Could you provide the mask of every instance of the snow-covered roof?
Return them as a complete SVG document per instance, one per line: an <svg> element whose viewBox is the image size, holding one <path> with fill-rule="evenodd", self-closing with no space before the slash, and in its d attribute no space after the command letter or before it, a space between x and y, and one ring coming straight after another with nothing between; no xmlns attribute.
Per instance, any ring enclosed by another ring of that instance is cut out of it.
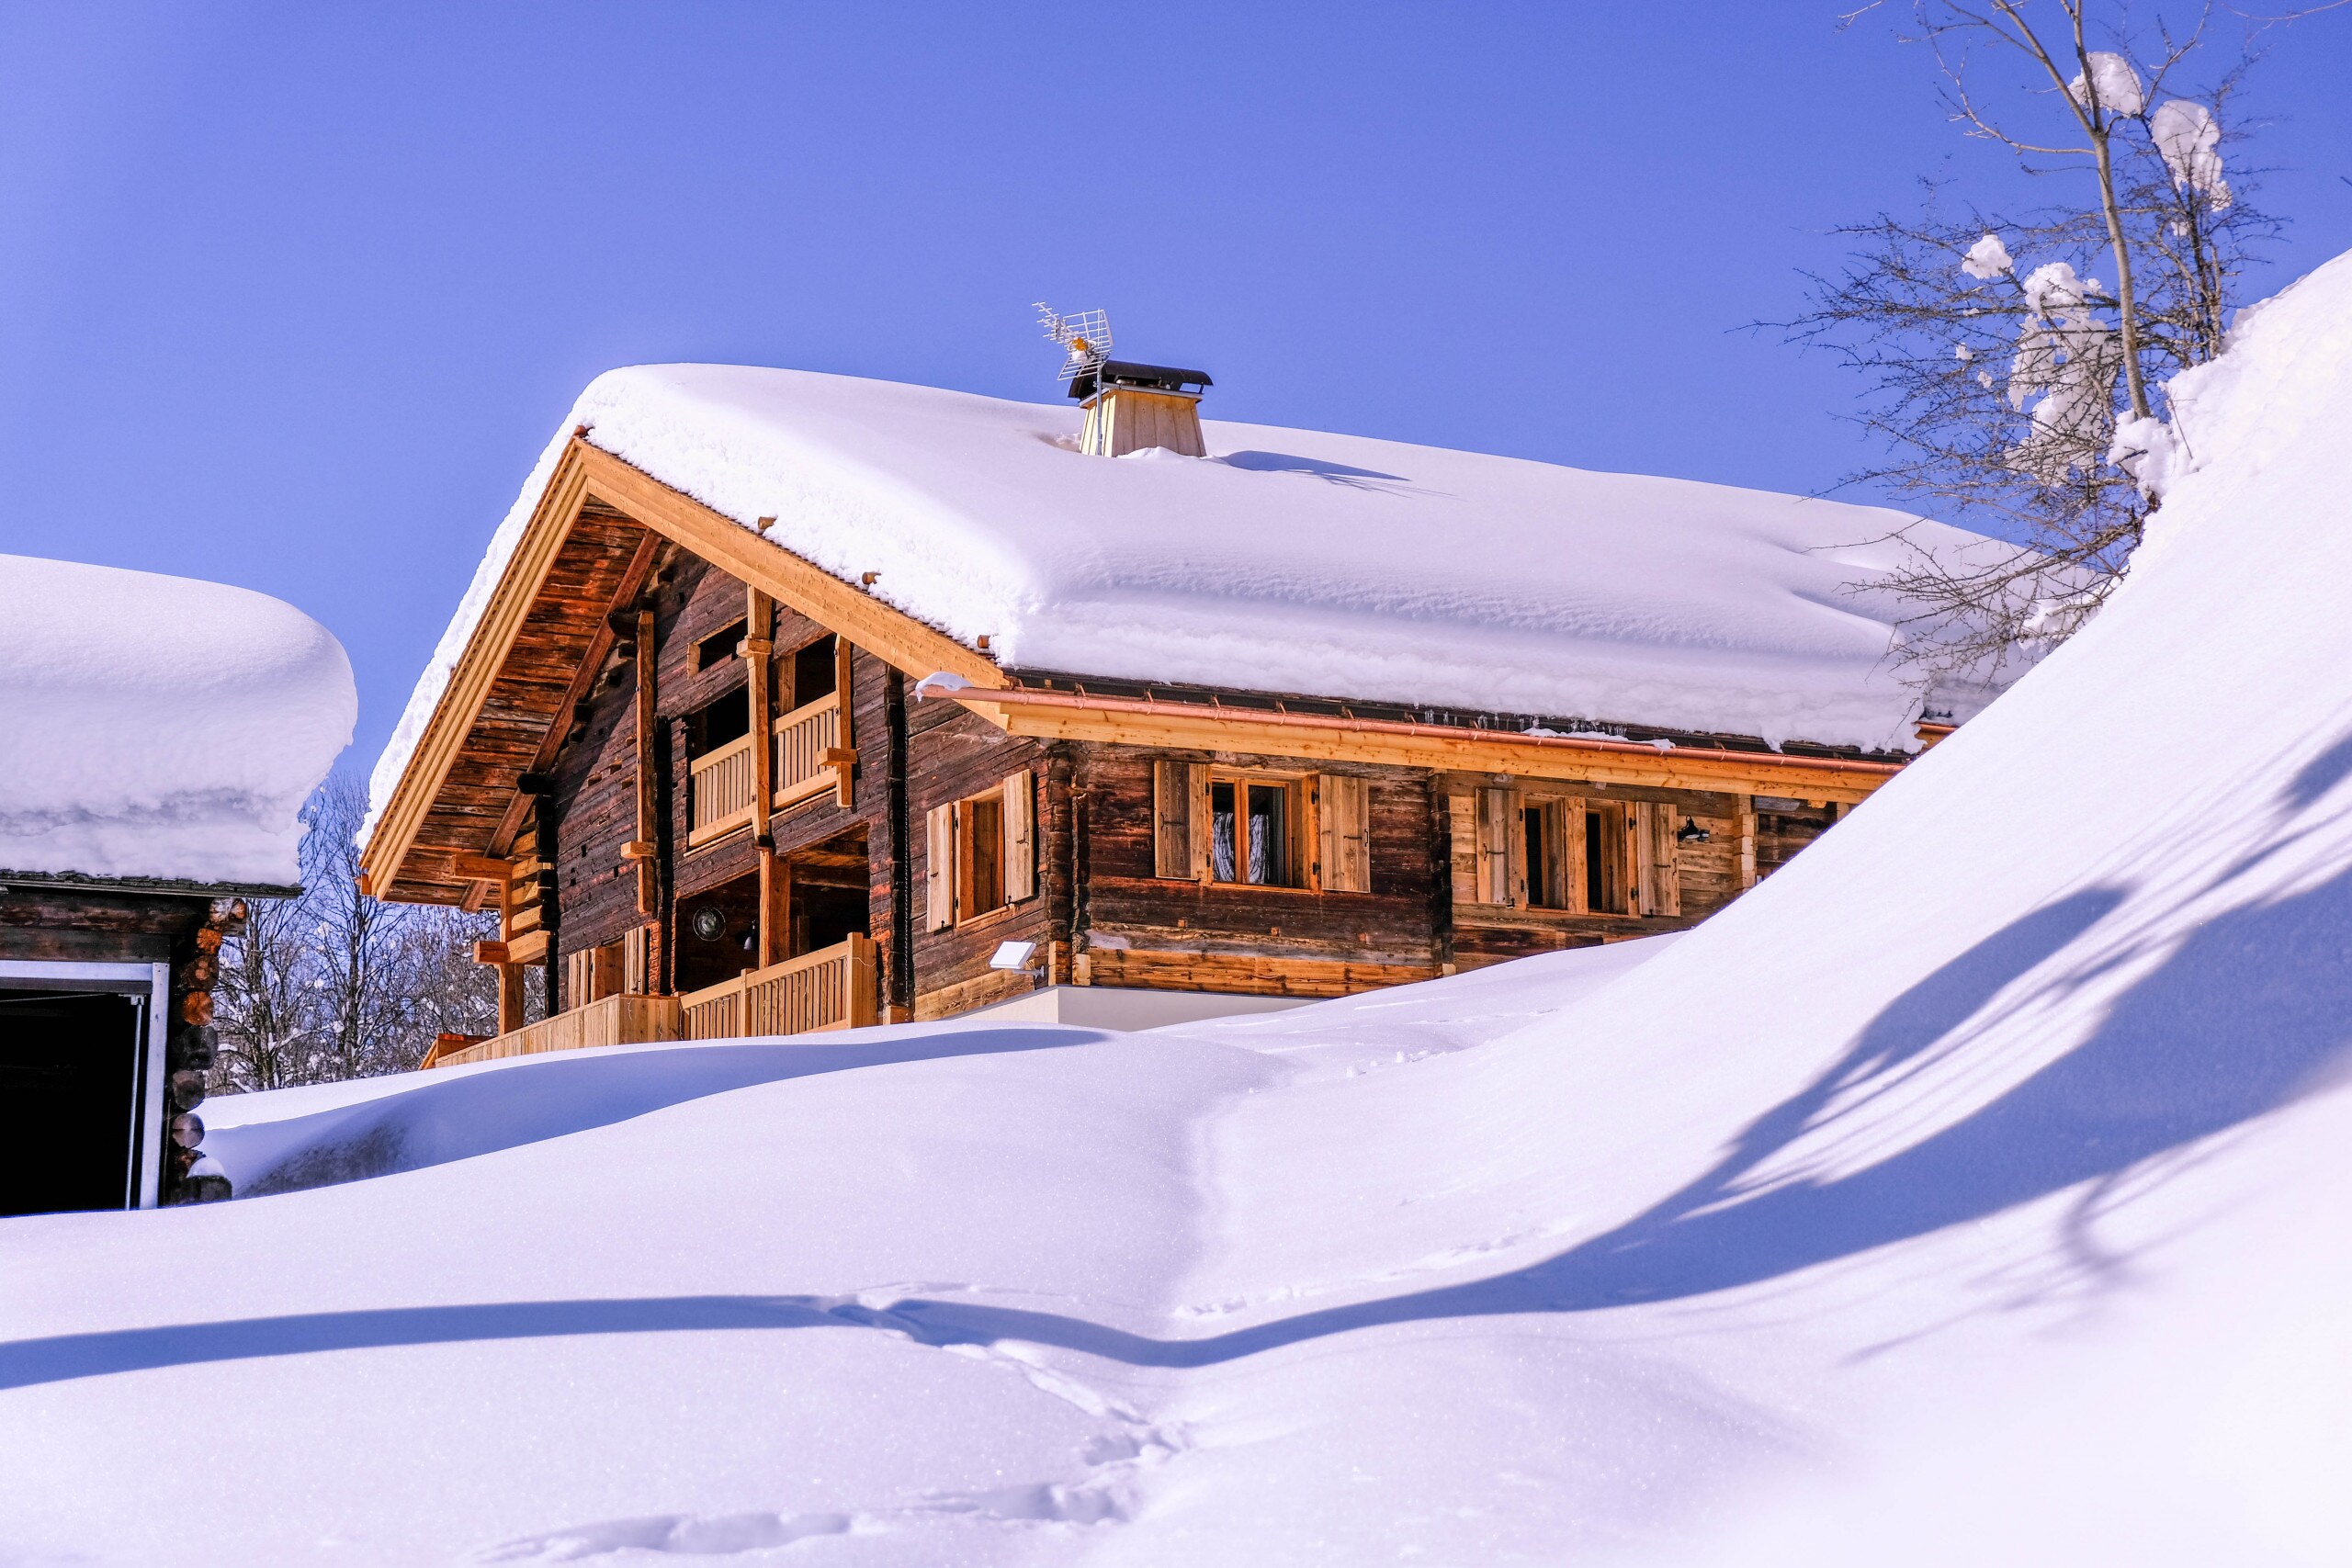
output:
<svg viewBox="0 0 2352 1568"><path fill-rule="evenodd" d="M308 615L276 599L238 587L114 568L0 554L0 874L171 879L213 885L289 885L298 879L299 809L352 736L357 704L350 667L339 641Z"/></svg>
<svg viewBox="0 0 2352 1568"><path fill-rule="evenodd" d="M1968 548L1979 536L1884 509L1330 434L1204 420L1207 459L1149 450L1114 459L1079 453L1080 410L847 377L750 367L673 365L616 369L586 389L504 522L378 770L375 797L387 800L572 432L748 528L774 516L767 537L853 583L872 571L876 597L970 645L982 636L1004 667L1493 712L1533 714L1870 748L1905 746L1919 701L1888 659L1903 608L1870 587L1907 557L1893 532L1937 552Z"/></svg>

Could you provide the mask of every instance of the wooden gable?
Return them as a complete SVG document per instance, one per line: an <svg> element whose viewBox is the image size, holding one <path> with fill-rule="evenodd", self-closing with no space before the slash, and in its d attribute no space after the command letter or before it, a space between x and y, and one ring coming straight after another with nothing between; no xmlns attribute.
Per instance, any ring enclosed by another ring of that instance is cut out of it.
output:
<svg viewBox="0 0 2352 1568"><path fill-rule="evenodd" d="M952 671L979 688L1000 687L1007 681L991 660L575 436L558 466L362 854L364 885L376 896L399 901L458 904L488 871L482 861L505 856L527 813L525 779L550 763L568 729L572 705L585 695L613 642L612 613L633 601L661 540L668 539L903 669Z"/></svg>

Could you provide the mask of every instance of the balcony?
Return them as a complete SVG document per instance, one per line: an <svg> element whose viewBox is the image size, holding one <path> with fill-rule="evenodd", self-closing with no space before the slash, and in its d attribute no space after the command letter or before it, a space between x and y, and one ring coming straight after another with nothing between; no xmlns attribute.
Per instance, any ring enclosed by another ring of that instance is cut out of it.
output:
<svg viewBox="0 0 2352 1568"><path fill-rule="evenodd" d="M771 726L772 773L775 783L772 809L782 809L831 788L839 758L841 725L840 693L834 692L775 718ZM690 815L687 848L700 848L752 822L756 780L755 735L748 734L694 761L690 765Z"/></svg>
<svg viewBox="0 0 2352 1568"><path fill-rule="evenodd" d="M684 1039L710 1039L808 1033L870 1025L879 1021L875 943L865 936L854 934L842 943L754 971L677 998L682 1007Z"/></svg>

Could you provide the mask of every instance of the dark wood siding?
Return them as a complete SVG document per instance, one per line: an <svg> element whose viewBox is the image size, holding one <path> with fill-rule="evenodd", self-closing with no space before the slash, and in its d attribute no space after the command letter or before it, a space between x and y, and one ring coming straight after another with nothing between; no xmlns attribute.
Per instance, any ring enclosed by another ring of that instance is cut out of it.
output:
<svg viewBox="0 0 2352 1568"><path fill-rule="evenodd" d="M1157 876L1153 762L1173 756L1198 762L1206 755L1089 747L1079 762L1088 813L1086 941L1089 946L1313 960L1354 964L1434 965L1440 962L1430 912L1438 864L1430 837L1428 776L1409 770L1329 766L1267 757L1219 757L1223 764L1287 773L1341 772L1367 782L1371 885L1369 892L1317 894L1302 889L1209 885Z"/></svg>

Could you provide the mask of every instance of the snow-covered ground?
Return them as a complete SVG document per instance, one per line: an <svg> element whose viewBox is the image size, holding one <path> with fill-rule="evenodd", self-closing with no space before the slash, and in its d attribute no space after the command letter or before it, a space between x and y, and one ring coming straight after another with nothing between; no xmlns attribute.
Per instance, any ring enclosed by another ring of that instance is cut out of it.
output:
<svg viewBox="0 0 2352 1568"><path fill-rule="evenodd" d="M300 807L353 734L357 701L345 650L324 627L285 603L242 588L164 575L14 555L0 558L0 873L185 879L209 883L288 885L296 881Z"/></svg>
<svg viewBox="0 0 2352 1568"><path fill-rule="evenodd" d="M824 1041L621 1048L215 1104L213 1147L251 1198L206 1209L9 1220L0 1233L0 1562L369 1563L497 1562L867 1563L2339 1563L2351 1555L2352 1097L2341 1092L2352 1032L2352 547L2340 475L2352 442L2352 257L2244 321L2231 356L2181 390L2188 472L2133 577L2091 627L1747 899L1682 938L1547 958L1311 1009L1126 1037L1039 1026L914 1026Z"/></svg>

